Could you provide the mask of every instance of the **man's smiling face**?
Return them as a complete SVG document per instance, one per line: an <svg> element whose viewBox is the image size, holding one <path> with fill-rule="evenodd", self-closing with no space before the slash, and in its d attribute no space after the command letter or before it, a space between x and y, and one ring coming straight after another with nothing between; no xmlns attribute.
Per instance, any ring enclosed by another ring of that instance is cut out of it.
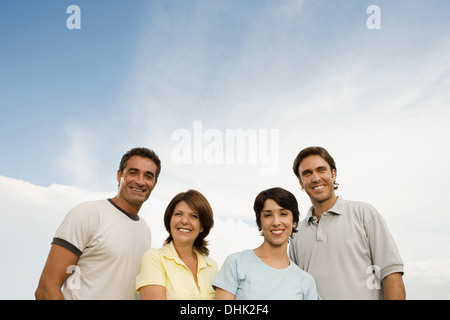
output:
<svg viewBox="0 0 450 320"><path fill-rule="evenodd" d="M126 165L122 172L119 170L117 174L117 178L119 185L119 189L118 196L132 207L140 207L149 197L156 184L156 175L157 166L154 161L148 158L135 155L129 158Z"/></svg>
<svg viewBox="0 0 450 320"><path fill-rule="evenodd" d="M336 170L330 168L330 166L321 156L315 155L311 155L302 160L299 166L299 172L300 176L299 181L301 185L305 190L312 202L318 203L322 203L334 198L334 184L336 177Z"/></svg>

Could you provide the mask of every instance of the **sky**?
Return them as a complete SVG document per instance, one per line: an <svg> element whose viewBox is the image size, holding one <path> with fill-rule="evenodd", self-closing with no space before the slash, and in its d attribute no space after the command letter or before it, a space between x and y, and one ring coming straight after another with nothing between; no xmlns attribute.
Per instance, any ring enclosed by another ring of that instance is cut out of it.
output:
<svg viewBox="0 0 450 320"><path fill-rule="evenodd" d="M0 3L0 247L0 299L32 299L55 232L67 212L79 202L115 196L117 191L116 174L121 157L130 148L142 146L155 150L163 164L157 187L139 213L152 228L152 247L160 247L166 236L162 221L164 209L176 194L191 188L202 192L210 202L215 214L215 225L209 237L211 256L220 265L229 253L256 247L263 242L254 222L253 202L259 191L277 186L287 189L297 197L302 220L311 205L292 171L292 164L299 150L312 145L324 146L336 160L339 195L346 199L369 202L384 216L405 264L404 280L408 299L450 299L450 217L442 201L448 199L450 118L450 23L448 19L450 2L438 0L423 1L350 0L332 1L308 0L236 0L162 1L77 0L45 1L7 0ZM75 11L66 12L70 5L77 5L81 13L75 21ZM379 7L379 16L368 10L371 4ZM73 22L79 22L80 29L70 29Z"/></svg>

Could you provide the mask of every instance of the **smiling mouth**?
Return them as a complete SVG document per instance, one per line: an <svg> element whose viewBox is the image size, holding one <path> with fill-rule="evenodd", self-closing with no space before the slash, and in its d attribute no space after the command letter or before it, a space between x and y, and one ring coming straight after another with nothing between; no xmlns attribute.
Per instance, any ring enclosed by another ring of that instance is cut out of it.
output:
<svg viewBox="0 0 450 320"><path fill-rule="evenodd" d="M180 232L187 233L191 232L192 230L181 228L177 228Z"/></svg>
<svg viewBox="0 0 450 320"><path fill-rule="evenodd" d="M319 190L325 188L325 186L323 185L319 186L318 186L311 188L314 190Z"/></svg>
<svg viewBox="0 0 450 320"><path fill-rule="evenodd" d="M139 189L131 187L132 190L136 192L143 193L146 191L143 189Z"/></svg>
<svg viewBox="0 0 450 320"><path fill-rule="evenodd" d="M271 230L270 232L275 235L281 235L282 234L284 230Z"/></svg>

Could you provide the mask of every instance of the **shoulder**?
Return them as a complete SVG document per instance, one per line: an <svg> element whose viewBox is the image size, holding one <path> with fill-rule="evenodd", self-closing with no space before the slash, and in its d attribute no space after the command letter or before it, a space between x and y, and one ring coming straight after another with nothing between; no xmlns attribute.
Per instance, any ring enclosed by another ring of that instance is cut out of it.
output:
<svg viewBox="0 0 450 320"><path fill-rule="evenodd" d="M143 270L153 268L161 268L165 263L164 254L162 249L150 248L143 255L141 259L141 270Z"/></svg>
<svg viewBox="0 0 450 320"><path fill-rule="evenodd" d="M369 222L375 217L379 217L380 215L379 213L373 205L367 202L361 201L360 201L343 200L344 203L345 213L354 216L359 220L364 223L368 223Z"/></svg>
<svg viewBox="0 0 450 320"><path fill-rule="evenodd" d="M82 228L86 230L95 230L99 224L102 219L101 218L103 212L108 203L106 199L104 200L100 200L83 202L75 206L66 214L60 227L61 228L70 228L68 229L77 228Z"/></svg>
<svg viewBox="0 0 450 320"><path fill-rule="evenodd" d="M202 255L203 258L207 265L214 267L217 269L218 267L217 262L208 256L204 255Z"/></svg>
<svg viewBox="0 0 450 320"><path fill-rule="evenodd" d="M160 259L163 255L163 248L158 248L160 249L154 248L150 248L144 253L143 258L144 259L153 259L157 258Z"/></svg>
<svg viewBox="0 0 450 320"><path fill-rule="evenodd" d="M252 260L254 260L253 256L254 256L251 249L246 249L248 250L245 250L237 252L231 254L227 257L226 261L231 262L244 262Z"/></svg>
<svg viewBox="0 0 450 320"><path fill-rule="evenodd" d="M376 211L375 207L371 204L367 202L362 201L344 200L343 201L346 205L348 207L351 209L361 211Z"/></svg>
<svg viewBox="0 0 450 320"><path fill-rule="evenodd" d="M300 282L301 285L308 284L315 284L315 280L313 276L307 272L303 270L291 260L291 263L289 269L292 274L293 274L295 279Z"/></svg>
<svg viewBox="0 0 450 320"><path fill-rule="evenodd" d="M102 213L108 206L108 200L105 199L103 200L87 201L80 203L72 208L68 213L66 216L71 217L93 217Z"/></svg>
<svg viewBox="0 0 450 320"><path fill-rule="evenodd" d="M86 201L82 202L75 206L74 206L72 210L78 211L79 210L94 210L103 208L108 206L109 201L106 199L100 199L102 200L98 200Z"/></svg>
<svg viewBox="0 0 450 320"><path fill-rule="evenodd" d="M302 279L314 280L313 276L307 272L302 269L296 264L295 264L291 259L289 268L288 270L293 273L298 277Z"/></svg>
<svg viewBox="0 0 450 320"><path fill-rule="evenodd" d="M247 249L249 250L245 250L231 254L227 257L222 266L223 269L234 270L242 277L253 269L254 269L255 265L259 265L258 260L252 249Z"/></svg>

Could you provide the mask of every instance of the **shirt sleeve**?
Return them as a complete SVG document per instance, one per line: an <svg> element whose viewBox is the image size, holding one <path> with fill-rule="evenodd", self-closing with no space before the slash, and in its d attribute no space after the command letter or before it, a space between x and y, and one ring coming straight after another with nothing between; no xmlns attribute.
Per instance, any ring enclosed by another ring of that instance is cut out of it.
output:
<svg viewBox="0 0 450 320"><path fill-rule="evenodd" d="M63 221L56 232L52 242L52 244L57 244L67 249L80 257L82 253L92 239L99 222L98 211L93 203L86 202L75 207L67 213Z"/></svg>
<svg viewBox="0 0 450 320"><path fill-rule="evenodd" d="M233 294L236 296L238 291L239 283L238 272L237 267L237 263L236 259L234 255L230 255L224 262L217 276L213 282L213 289L220 288Z"/></svg>
<svg viewBox="0 0 450 320"><path fill-rule="evenodd" d="M365 226L369 242L370 249L372 257L372 262L376 270L380 270L380 279L382 279L386 276L392 273L399 272L403 274L403 262L394 240L382 216L371 206L368 208L372 211L373 217Z"/></svg>
<svg viewBox="0 0 450 320"><path fill-rule="evenodd" d="M303 300L321 300L320 296L319 296L314 278L311 276L310 276L305 279L305 285L306 289L304 292Z"/></svg>
<svg viewBox="0 0 450 320"><path fill-rule="evenodd" d="M151 248L142 256L140 271L136 278L136 292L139 293L139 288L149 285L159 285L167 288L167 278L165 268L162 259L161 255L157 249Z"/></svg>

